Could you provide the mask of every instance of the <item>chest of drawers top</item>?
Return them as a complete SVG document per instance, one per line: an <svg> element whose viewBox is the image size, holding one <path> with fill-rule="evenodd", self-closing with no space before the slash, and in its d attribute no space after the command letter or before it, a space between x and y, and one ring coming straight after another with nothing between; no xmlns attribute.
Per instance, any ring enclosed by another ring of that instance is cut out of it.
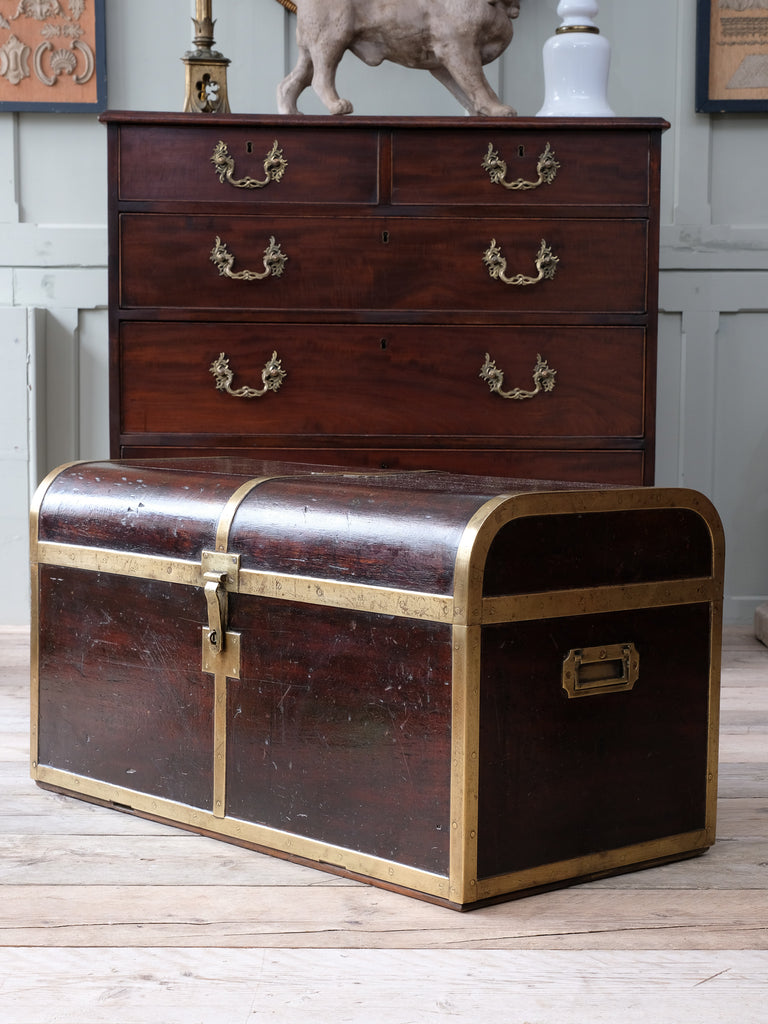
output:
<svg viewBox="0 0 768 1024"><path fill-rule="evenodd" d="M647 207L655 174L649 160L659 156L651 142L667 125L662 119L584 119L364 118L237 116L210 117L109 112L101 117L116 135L112 150L114 201L131 204L237 204L257 210L262 206L324 205L361 207L464 206L544 207L596 207L604 216L611 206L624 216L628 207Z"/></svg>

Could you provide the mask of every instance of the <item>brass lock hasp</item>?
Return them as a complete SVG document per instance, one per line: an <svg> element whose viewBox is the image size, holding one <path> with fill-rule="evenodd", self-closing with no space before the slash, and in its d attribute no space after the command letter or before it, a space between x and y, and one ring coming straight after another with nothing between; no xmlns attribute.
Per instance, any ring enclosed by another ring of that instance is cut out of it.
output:
<svg viewBox="0 0 768 1024"><path fill-rule="evenodd" d="M208 617L208 626L203 628L203 641L202 662L204 671L216 674L222 673L228 678L239 678L240 668L240 634L228 631L229 591L238 589L239 573L239 556L206 550L202 556L202 572Z"/></svg>
<svg viewBox="0 0 768 1024"><path fill-rule="evenodd" d="M204 576L205 582L205 593L208 611L208 643L212 652L217 655L223 652L226 642L225 633L226 629L228 597L225 587L226 581L226 573L206 572Z"/></svg>

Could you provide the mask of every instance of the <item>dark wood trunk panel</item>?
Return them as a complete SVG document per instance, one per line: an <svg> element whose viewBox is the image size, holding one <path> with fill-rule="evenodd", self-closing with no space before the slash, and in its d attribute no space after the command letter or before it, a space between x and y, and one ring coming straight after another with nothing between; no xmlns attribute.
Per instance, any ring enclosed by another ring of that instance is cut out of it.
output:
<svg viewBox="0 0 768 1024"><path fill-rule="evenodd" d="M70 569L43 567L40 576L39 615L40 675L39 710L39 763L131 790L210 810L212 805L213 739L213 679L200 668L201 625L205 620L205 601L202 590Z"/></svg>
<svg viewBox="0 0 768 1024"><path fill-rule="evenodd" d="M440 873L447 873L450 832L450 793L451 627L276 602L241 599L233 609L232 626L242 632L245 654L241 681L229 683L229 721L227 814Z"/></svg>
<svg viewBox="0 0 768 1024"><path fill-rule="evenodd" d="M481 878L628 845L670 834L703 828L706 808L710 610L707 604L487 627L483 631L483 679L481 689L480 855L478 869ZM640 676L632 691L568 699L561 689L562 661L572 648L634 642L640 655Z"/></svg>
<svg viewBox="0 0 768 1024"><path fill-rule="evenodd" d="M712 540L707 521L690 509L659 508L654 510L585 513L580 515L529 516L514 520L499 532L490 548L486 564L485 593L489 596L604 586L624 586L652 580L676 580L708 577L712 571Z"/></svg>
<svg viewBox="0 0 768 1024"><path fill-rule="evenodd" d="M466 523L492 494L442 494L420 489L418 478L414 480L404 504L402 492L367 488L365 480L339 479L332 488L321 489L311 478L281 479L265 482L242 503L232 523L230 545L242 554L242 568L292 575L303 575L434 594L451 594L456 554Z"/></svg>
<svg viewBox="0 0 768 1024"><path fill-rule="evenodd" d="M39 519L39 540L109 548L143 554L199 560L203 549L213 546L218 518L232 491L232 482L223 465L221 473L201 472L190 466L177 467L125 466L116 471L106 463L87 463L74 469L64 478L55 481L47 493L45 509Z"/></svg>

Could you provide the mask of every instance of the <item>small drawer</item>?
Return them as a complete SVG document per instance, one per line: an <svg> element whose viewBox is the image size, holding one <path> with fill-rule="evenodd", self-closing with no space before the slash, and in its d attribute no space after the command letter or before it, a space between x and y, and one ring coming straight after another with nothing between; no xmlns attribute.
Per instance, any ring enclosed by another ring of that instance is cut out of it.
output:
<svg viewBox="0 0 768 1024"><path fill-rule="evenodd" d="M646 274L648 223L642 219L548 219L428 217L402 218L307 218L276 216L255 217L124 214L120 217L121 306L245 310L349 310L426 311L439 316L447 312L644 313L647 305Z"/></svg>
<svg viewBox="0 0 768 1024"><path fill-rule="evenodd" d="M120 129L119 162L119 200L124 201L156 201L272 204L287 203L368 204L378 201L378 134L375 130L320 131L278 126L229 127L221 124L214 127L128 126Z"/></svg>
<svg viewBox="0 0 768 1024"><path fill-rule="evenodd" d="M168 435L232 437L426 437L576 439L641 439L644 429L644 374L645 336L642 328L559 328L333 325L128 323L120 325L120 430L123 435Z"/></svg>
<svg viewBox="0 0 768 1024"><path fill-rule="evenodd" d="M539 204L565 206L584 205L607 206L646 205L649 201L648 131L597 132L581 129L577 131L527 131L490 126L473 130L398 131L393 137L393 203L402 204L492 205L522 207Z"/></svg>

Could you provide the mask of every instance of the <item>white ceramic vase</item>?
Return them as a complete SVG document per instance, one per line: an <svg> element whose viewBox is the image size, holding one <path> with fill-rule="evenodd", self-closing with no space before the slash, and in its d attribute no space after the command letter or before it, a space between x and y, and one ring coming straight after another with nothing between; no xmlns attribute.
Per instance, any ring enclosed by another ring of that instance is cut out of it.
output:
<svg viewBox="0 0 768 1024"><path fill-rule="evenodd" d="M547 40L543 48L543 58L545 85L545 101L537 116L563 116L608 117L615 116L607 101L607 91L610 62L610 42L601 35L593 19L598 14L598 3L593 0L560 0L557 12L562 21L554 36Z"/></svg>

